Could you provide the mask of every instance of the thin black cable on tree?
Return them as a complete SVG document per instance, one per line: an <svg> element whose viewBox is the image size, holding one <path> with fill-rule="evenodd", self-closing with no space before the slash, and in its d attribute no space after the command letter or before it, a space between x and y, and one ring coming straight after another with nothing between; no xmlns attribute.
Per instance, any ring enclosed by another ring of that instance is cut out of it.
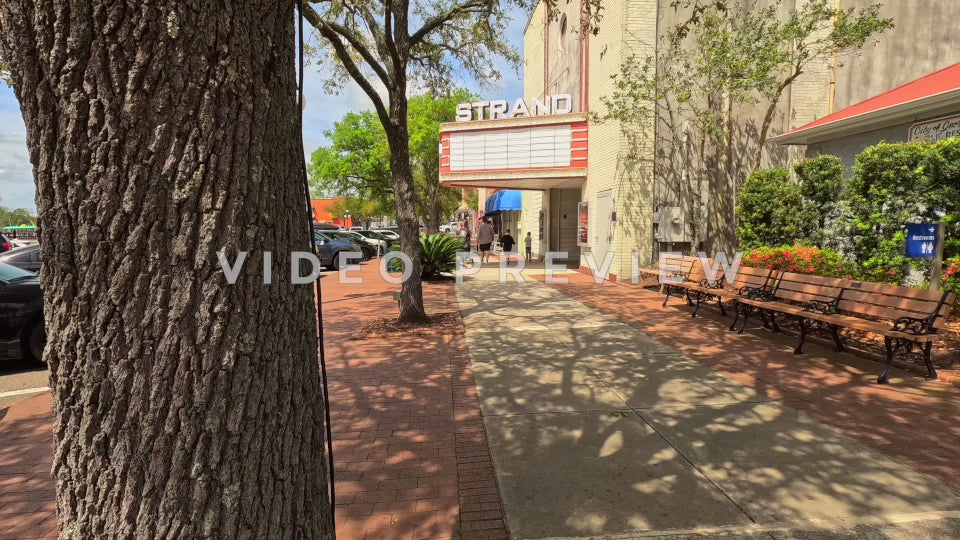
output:
<svg viewBox="0 0 960 540"><path fill-rule="evenodd" d="M326 365L325 357L321 286L320 279L315 279L315 285L317 326L323 400L325 417L325 432L329 481L329 491L332 532L332 537L336 539L335 514L335 486L331 419ZM299 134L302 139L303 120L304 78L304 31L303 0L298 0L298 108ZM302 160L302 175L307 208L307 218L308 240L313 254L319 259L319 255L315 240L312 219L312 209L306 162Z"/></svg>

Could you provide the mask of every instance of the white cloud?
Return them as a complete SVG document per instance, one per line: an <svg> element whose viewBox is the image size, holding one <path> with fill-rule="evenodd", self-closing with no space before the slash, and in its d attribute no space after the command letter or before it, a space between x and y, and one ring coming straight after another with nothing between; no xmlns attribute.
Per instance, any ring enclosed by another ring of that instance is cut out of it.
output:
<svg viewBox="0 0 960 540"><path fill-rule="evenodd" d="M35 212L35 188L26 143L25 129L19 107L13 95L12 89L0 84L0 205L11 208L26 208Z"/></svg>

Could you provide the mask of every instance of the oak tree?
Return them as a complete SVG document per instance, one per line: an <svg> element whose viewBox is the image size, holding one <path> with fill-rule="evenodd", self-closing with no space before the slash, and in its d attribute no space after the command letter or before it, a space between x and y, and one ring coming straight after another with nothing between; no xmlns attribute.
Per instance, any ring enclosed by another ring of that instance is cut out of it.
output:
<svg viewBox="0 0 960 540"><path fill-rule="evenodd" d="M324 196L340 196L355 199L354 205L372 201L380 215L395 214L393 190L390 167L390 152L385 133L377 116L373 111L348 112L325 133L331 145L319 148L312 154L308 169L313 193ZM458 103L475 101L476 97L471 92L461 89L447 95L421 94L410 98L408 107L411 164L415 188L415 212L419 221L430 231L438 231L442 219L451 215L461 203L461 189L442 187L439 182L440 140L440 124L455 120L455 108Z"/></svg>
<svg viewBox="0 0 960 540"><path fill-rule="evenodd" d="M44 358L50 366L55 412L53 469L61 538L212 539L319 539L332 537L323 436L323 410L313 290L286 280L289 252L310 249L295 69L294 1L253 1L222 4L199 0L171 0L161 3L89 1L0 0L0 55L6 61L27 128L27 142L36 182L42 246L44 310L48 339ZM232 263L240 252L273 252L273 286L264 286L261 261L245 263L231 286L216 256L222 251Z"/></svg>
<svg viewBox="0 0 960 540"><path fill-rule="evenodd" d="M331 65L334 71L333 83L351 78L370 99L385 131L390 151L390 166L394 191L394 201L403 250L414 266L411 278L401 288L399 321L425 321L419 266L419 224L416 217L416 195L410 152L408 97L411 88L435 92L449 91L457 78L468 77L486 84L502 78L496 60L504 59L516 68L520 59L516 51L503 37L511 5L531 10L534 0L427 0L412 3L408 0L325 0L310 2L305 12L309 22L329 45ZM588 21L599 20L599 0L591 0L585 3Z"/></svg>

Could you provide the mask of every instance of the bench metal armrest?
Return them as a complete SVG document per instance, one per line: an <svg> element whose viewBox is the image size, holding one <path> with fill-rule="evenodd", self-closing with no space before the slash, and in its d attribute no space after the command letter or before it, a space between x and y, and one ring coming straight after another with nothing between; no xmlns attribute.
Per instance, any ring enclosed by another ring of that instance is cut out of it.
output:
<svg viewBox="0 0 960 540"><path fill-rule="evenodd" d="M717 290L725 288L724 287L722 278L715 281L711 283L708 279L705 278L700 280L699 286L704 288Z"/></svg>
<svg viewBox="0 0 960 540"><path fill-rule="evenodd" d="M772 299L772 292L762 287L750 287L744 286L739 289L738 294L752 300L759 300L764 301Z"/></svg>
<svg viewBox="0 0 960 540"><path fill-rule="evenodd" d="M925 318L917 318L904 316L895 320L891 330L916 335L937 333L933 325L937 316L935 313Z"/></svg>
<svg viewBox="0 0 960 540"><path fill-rule="evenodd" d="M803 303L803 310L805 311L823 314L836 314L838 310L837 309L839 298L830 302L819 300L813 300Z"/></svg>

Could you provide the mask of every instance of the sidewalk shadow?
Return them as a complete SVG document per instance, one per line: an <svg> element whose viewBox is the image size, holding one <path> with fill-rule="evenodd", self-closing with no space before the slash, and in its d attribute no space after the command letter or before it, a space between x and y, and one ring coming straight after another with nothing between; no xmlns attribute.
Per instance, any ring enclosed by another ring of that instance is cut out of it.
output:
<svg viewBox="0 0 960 540"><path fill-rule="evenodd" d="M686 357L678 353L699 349L688 333L676 330L704 323L646 308L642 323L631 328L612 318L603 323L593 310L566 313L580 320L564 322L563 308L571 305L569 296L508 288L475 280L458 289L484 415L511 531L516 537L575 536L710 526L960 510L960 493L822 424L807 398L827 400L854 393L861 401L837 400L838 413L887 407L886 417L895 415L881 392L853 392L863 381L840 375L820 382L826 389L813 396L796 378L796 368L809 384L819 373L797 364L774 347L711 330L700 353ZM628 298L614 290L599 299L621 318ZM750 388L718 373L732 371L735 365L748 378L767 382ZM909 402L900 404L912 416L920 412Z"/></svg>

